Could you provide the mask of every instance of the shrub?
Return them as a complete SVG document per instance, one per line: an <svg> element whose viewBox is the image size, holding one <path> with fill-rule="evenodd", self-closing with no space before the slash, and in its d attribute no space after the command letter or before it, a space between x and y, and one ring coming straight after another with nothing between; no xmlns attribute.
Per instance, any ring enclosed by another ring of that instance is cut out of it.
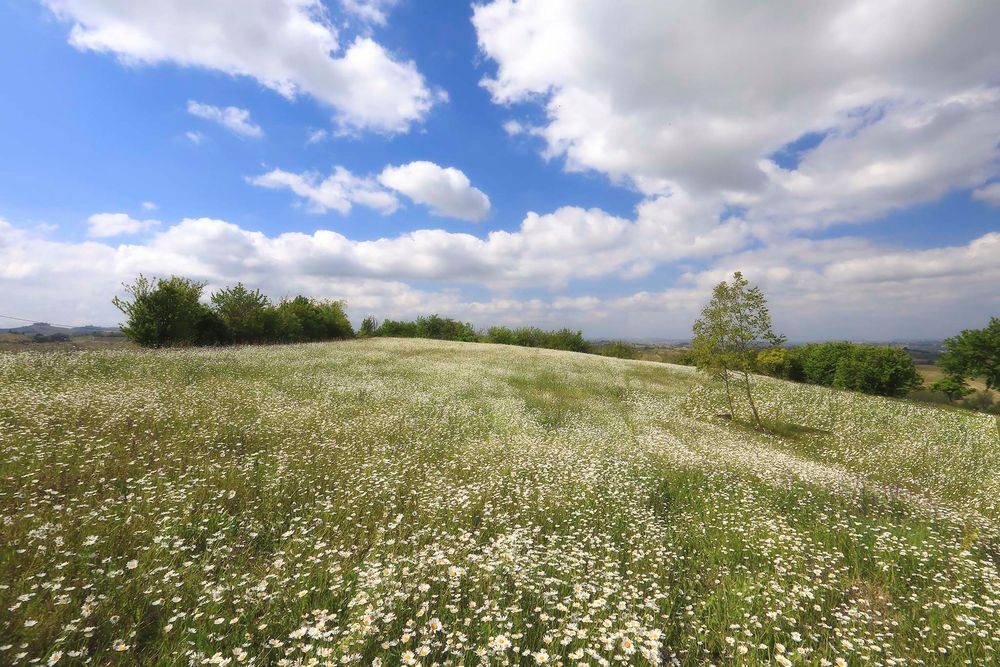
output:
<svg viewBox="0 0 1000 667"><path fill-rule="evenodd" d="M205 318L210 309L199 301L205 284L177 276L153 281L141 275L133 283L123 285L131 299L114 298L112 303L127 316L127 322L121 329L128 339L145 347L183 346L197 344L202 337L202 328L206 326Z"/></svg>
<svg viewBox="0 0 1000 667"><path fill-rule="evenodd" d="M592 353L597 355L627 359L639 359L639 351L635 346L622 341L611 341L593 349Z"/></svg>
<svg viewBox="0 0 1000 667"><path fill-rule="evenodd" d="M222 289L212 294L211 301L215 311L229 330L233 343L251 343L264 341L265 314L271 307L269 299L258 290L249 291L241 282L234 287Z"/></svg>
<svg viewBox="0 0 1000 667"><path fill-rule="evenodd" d="M787 349L779 347L771 347L758 351L756 358L756 367L760 372L774 377L783 378L788 377L788 372L789 362L792 356Z"/></svg>
<svg viewBox="0 0 1000 667"><path fill-rule="evenodd" d="M839 388L853 390L876 395L901 397L922 384L922 380L917 372L912 360L905 350L899 348L867 345L853 345L839 360L833 379L833 386Z"/></svg>

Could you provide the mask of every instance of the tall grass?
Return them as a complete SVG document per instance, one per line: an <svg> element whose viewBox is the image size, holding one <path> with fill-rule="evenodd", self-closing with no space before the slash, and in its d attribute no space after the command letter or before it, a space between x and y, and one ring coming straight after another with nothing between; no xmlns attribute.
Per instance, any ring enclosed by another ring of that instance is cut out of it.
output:
<svg viewBox="0 0 1000 667"><path fill-rule="evenodd" d="M270 348L0 355L0 664L179 664L537 665L699 664L988 664L1000 649L1000 447L994 418L764 379L757 382L772 429L760 432L714 417L719 394L689 368L502 346L381 339Z"/></svg>

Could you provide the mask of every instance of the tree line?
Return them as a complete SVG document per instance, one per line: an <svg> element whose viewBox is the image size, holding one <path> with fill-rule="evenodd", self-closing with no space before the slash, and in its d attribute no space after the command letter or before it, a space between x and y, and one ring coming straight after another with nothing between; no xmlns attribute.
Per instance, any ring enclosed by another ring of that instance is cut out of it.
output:
<svg viewBox="0 0 1000 667"><path fill-rule="evenodd" d="M760 428L762 423L753 394L752 373L761 373L784 379L890 397L904 397L922 386L923 382L910 355L902 348L842 342L813 343L791 348L784 347L785 337L774 333L765 297L759 288L750 285L740 272L735 272L731 283L722 280L713 290L712 297L693 326L691 360L701 371L721 381L731 416L735 414L733 395L737 390L745 395L756 427ZM965 330L944 342L945 351L938 363L947 375L930 386L933 391L942 392L952 402L973 392L966 382L970 377L982 378L988 389L1000 390L1000 319L993 317L986 328Z"/></svg>
<svg viewBox="0 0 1000 667"><path fill-rule="evenodd" d="M563 329L548 331L535 327L513 328L498 326L479 332L469 323L433 314L406 321L388 319L378 322L373 316L365 317L357 334L346 316L343 302L311 299L301 295L274 303L258 290L250 290L241 283L211 293L208 304L202 302L206 284L178 276L153 280L141 275L134 282L124 284L126 298L115 297L112 302L127 317L121 331L132 342L145 347L208 346L214 345L291 343L365 337L403 337L472 342L483 342L580 352L610 353L604 348L591 346L579 330ZM611 348L612 356L623 356L628 349Z"/></svg>
<svg viewBox="0 0 1000 667"><path fill-rule="evenodd" d="M414 321L400 321L387 319L380 322L370 316L364 319L358 332L360 337L404 337L501 344L579 352L591 352L594 348L584 339L581 331L566 328L549 331L534 327L511 328L504 326L496 326L483 330L476 330L471 323L459 321L435 315L417 317Z"/></svg>
<svg viewBox="0 0 1000 667"><path fill-rule="evenodd" d="M113 298L113 304L126 315L126 321L121 330L130 341L145 347L201 346L237 344L289 343L350 338L354 336L353 328L344 311L344 302L315 300L301 295L274 303L258 290L249 290L242 283L211 293L208 306L201 301L206 284L178 276L162 279L149 279L141 274L133 283L124 285L128 298Z"/></svg>

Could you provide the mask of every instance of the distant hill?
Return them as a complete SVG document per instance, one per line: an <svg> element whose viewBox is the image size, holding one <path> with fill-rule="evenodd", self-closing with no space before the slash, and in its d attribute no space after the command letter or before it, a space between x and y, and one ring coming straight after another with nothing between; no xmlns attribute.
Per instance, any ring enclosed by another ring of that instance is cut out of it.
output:
<svg viewBox="0 0 1000 667"><path fill-rule="evenodd" d="M0 333L8 333L30 335L42 334L40 335L66 334L71 336L92 335L103 335L120 333L119 327L107 327L92 325L87 325L69 328L56 326L45 322L38 322L33 324L4 329L0 329Z"/></svg>

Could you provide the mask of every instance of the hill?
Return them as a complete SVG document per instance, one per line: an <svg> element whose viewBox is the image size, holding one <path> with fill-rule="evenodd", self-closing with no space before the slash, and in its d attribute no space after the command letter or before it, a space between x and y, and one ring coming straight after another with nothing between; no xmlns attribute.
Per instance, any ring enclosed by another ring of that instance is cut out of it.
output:
<svg viewBox="0 0 1000 667"><path fill-rule="evenodd" d="M101 664L203 663L410 665L509 664L828 664L988 664L1000 649L1000 446L997 418L761 378L758 382L768 433L719 417L719 391L688 367L534 349L417 340L375 339L299 346L58 354L0 354L0 582L2 663L19 653L44 661L56 650Z"/></svg>
<svg viewBox="0 0 1000 667"><path fill-rule="evenodd" d="M38 334L43 335L50 336L54 334L65 334L71 336L75 336L109 334L120 334L120 329L117 327L108 327L92 325L87 325L75 327L64 327L42 322L37 322L32 324L10 328L0 329L0 333L4 333L28 335L34 335Z"/></svg>

